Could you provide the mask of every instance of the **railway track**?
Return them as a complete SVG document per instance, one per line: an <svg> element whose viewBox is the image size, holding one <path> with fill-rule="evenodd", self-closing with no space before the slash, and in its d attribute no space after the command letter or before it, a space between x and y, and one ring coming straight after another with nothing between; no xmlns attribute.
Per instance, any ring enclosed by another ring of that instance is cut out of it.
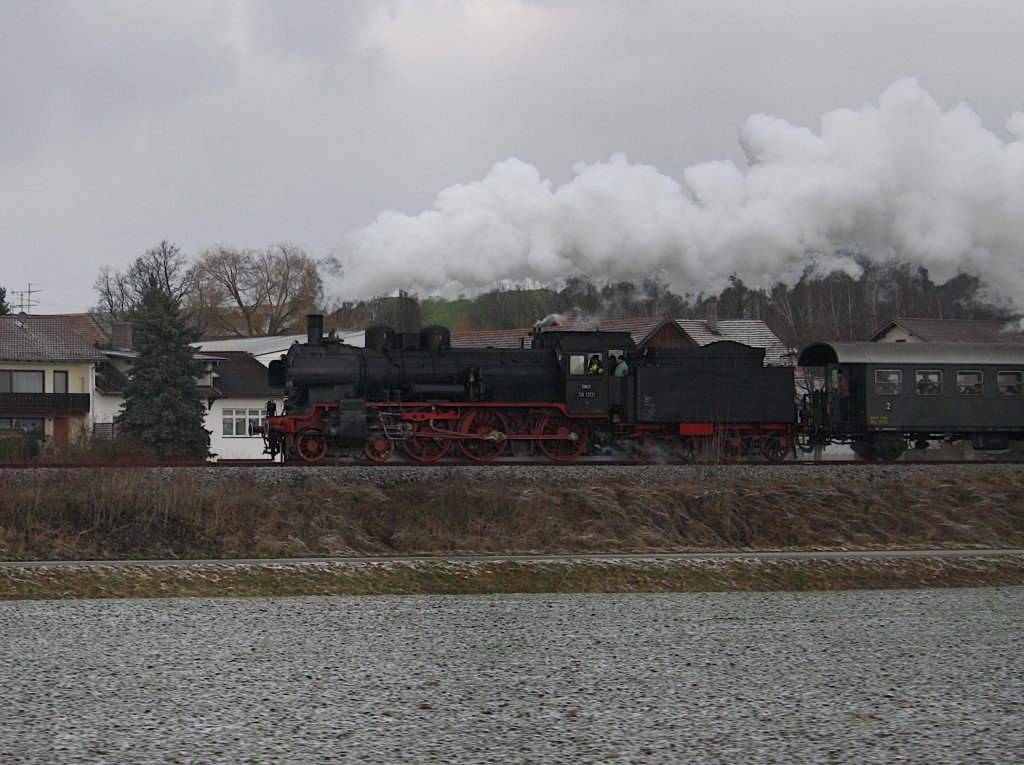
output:
<svg viewBox="0 0 1024 765"><path fill-rule="evenodd" d="M190 559L38 561L0 561L0 568L34 569L104 567L139 567L143 568L205 566L269 566L391 564L429 564L450 563L455 564L489 562L541 563L597 561L683 561L774 560L883 560L1015 557L1024 556L1024 549L1014 548L966 549L835 550L785 551L717 551L674 553L603 553L519 555L397 556L349 556L302 558Z"/></svg>
<svg viewBox="0 0 1024 765"><path fill-rule="evenodd" d="M887 465L897 468L901 466L949 466L1024 465L1024 459L922 459L879 462L854 459L793 459L777 462L757 458L715 461L693 461L687 462L634 459L615 457L584 457L568 462L557 462L546 459L514 458L485 463L488 468L528 467L567 468L590 466L614 466L619 467L661 465L698 466L728 466L795 467L811 470L824 467ZM0 470L45 469L98 469L155 468L199 468L222 469L240 467L266 469L305 469L331 467L370 467L377 469L420 467L481 467L481 463L456 458L439 460L424 464L410 459L394 458L382 464L360 457L346 459L325 458L315 463L273 461L269 460L161 461L92 462L84 461L39 461L23 463L0 463Z"/></svg>

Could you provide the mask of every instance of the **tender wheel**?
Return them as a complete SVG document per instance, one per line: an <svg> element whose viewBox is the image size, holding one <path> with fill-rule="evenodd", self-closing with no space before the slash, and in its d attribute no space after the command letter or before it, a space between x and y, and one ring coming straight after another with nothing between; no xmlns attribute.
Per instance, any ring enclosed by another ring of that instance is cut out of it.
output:
<svg viewBox="0 0 1024 765"><path fill-rule="evenodd" d="M460 449L469 459L480 462L487 462L495 459L504 452L508 443L507 437L508 429L507 421L499 411L491 409L471 409L462 416L459 423L459 433L474 435L479 437L459 440Z"/></svg>
<svg viewBox="0 0 1024 765"><path fill-rule="evenodd" d="M561 415L547 415L541 419L535 432L537 447L550 459L557 462L568 462L580 456L585 450L588 443L589 429L586 423L580 420L573 420Z"/></svg>
<svg viewBox="0 0 1024 765"><path fill-rule="evenodd" d="M381 463L385 462L392 456L394 449L394 444L381 433L376 435L371 435L364 448L364 452L368 459L374 462Z"/></svg>
<svg viewBox="0 0 1024 765"><path fill-rule="evenodd" d="M428 463L437 461L448 453L452 443L449 438L434 434L427 428L417 429L413 436L403 442L403 447L406 453L414 460L418 462Z"/></svg>
<svg viewBox="0 0 1024 765"><path fill-rule="evenodd" d="M673 451L673 460L687 464L692 463L696 460L697 449L693 439L686 437L676 440Z"/></svg>
<svg viewBox="0 0 1024 765"><path fill-rule="evenodd" d="M764 436L762 440L762 452L768 461L779 462L784 461L787 457L792 449L792 445L787 435L783 434L770 433Z"/></svg>
<svg viewBox="0 0 1024 765"><path fill-rule="evenodd" d="M714 437L714 443L716 448L718 460L725 463L730 463L738 461L743 453L743 444L742 439L738 433L734 431L728 431L720 433L716 433Z"/></svg>
<svg viewBox="0 0 1024 765"><path fill-rule="evenodd" d="M326 454L328 445L326 435L316 428L306 428L298 433L295 440L295 451L301 460L311 463L319 462Z"/></svg>

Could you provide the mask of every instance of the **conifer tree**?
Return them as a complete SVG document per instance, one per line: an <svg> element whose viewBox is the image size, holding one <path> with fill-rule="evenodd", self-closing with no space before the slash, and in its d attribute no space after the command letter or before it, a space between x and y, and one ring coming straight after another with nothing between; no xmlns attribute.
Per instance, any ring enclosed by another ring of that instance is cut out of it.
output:
<svg viewBox="0 0 1024 765"><path fill-rule="evenodd" d="M204 427L204 406L197 384L197 376L202 372L189 345L199 338L198 332L188 323L181 309L180 301L152 281L145 291L133 316L133 342L138 355L131 368L129 381L124 390L125 405L118 419L120 436L132 449L157 458L207 458L209 451L209 432Z"/></svg>

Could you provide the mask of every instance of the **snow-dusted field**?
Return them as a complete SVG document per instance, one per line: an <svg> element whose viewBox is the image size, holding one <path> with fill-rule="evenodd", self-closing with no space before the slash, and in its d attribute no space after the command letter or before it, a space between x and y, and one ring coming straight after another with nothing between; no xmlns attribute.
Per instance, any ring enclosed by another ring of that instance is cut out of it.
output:
<svg viewBox="0 0 1024 765"><path fill-rule="evenodd" d="M1011 763L1024 754L1024 588L1004 589L775 594L548 595L31 602L0 602L0 762L11 763L794 763Z"/></svg>

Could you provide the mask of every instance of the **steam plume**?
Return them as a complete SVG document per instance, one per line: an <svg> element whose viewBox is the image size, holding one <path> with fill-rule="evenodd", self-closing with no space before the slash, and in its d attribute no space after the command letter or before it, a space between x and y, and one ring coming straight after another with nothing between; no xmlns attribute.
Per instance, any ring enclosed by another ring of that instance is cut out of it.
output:
<svg viewBox="0 0 1024 765"><path fill-rule="evenodd" d="M752 287L796 282L811 264L822 275L841 269L857 275L857 265L837 252L855 250L878 261L892 259L927 268L932 279L941 284L962 272L978 277L991 297L1024 310L1024 113L1015 111L1005 123L1012 140L1006 142L982 126L979 116L964 103L944 111L915 80L898 80L885 90L876 104L824 114L819 133L761 113L744 122L739 137L749 165L742 169L730 161L705 162L686 169L682 185L651 166L630 164L622 153L592 164L577 163L572 180L556 188L533 166L513 158L496 164L485 179L441 190L432 209L413 216L383 211L372 223L348 235L339 259L343 271L336 288L343 298L361 298L405 288L426 295L476 294L503 280L553 284L570 275L586 274L599 279L637 281L657 275L678 293L717 293L734 273Z"/></svg>

